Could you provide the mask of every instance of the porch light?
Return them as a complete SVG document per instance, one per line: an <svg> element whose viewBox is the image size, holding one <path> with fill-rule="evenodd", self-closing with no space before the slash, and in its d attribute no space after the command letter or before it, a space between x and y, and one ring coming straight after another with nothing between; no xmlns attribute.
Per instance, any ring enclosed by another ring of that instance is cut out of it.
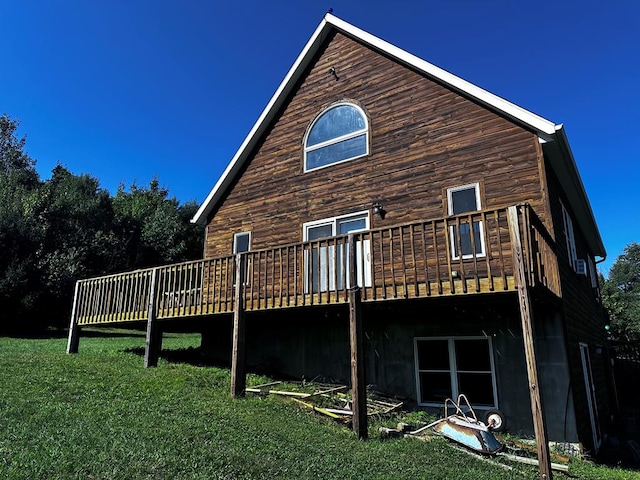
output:
<svg viewBox="0 0 640 480"><path fill-rule="evenodd" d="M374 215L378 215L383 219L385 218L386 212L383 207L381 203L377 202L374 202L372 206L372 211Z"/></svg>

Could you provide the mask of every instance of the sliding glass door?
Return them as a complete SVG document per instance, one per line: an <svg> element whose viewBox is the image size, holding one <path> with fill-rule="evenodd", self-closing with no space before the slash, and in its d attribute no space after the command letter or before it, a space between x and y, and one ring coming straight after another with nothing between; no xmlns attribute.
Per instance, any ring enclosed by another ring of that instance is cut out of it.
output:
<svg viewBox="0 0 640 480"><path fill-rule="evenodd" d="M313 242L308 251L305 258L306 290L315 293L330 290L341 290L348 286L349 279L348 266L349 247L343 240L322 242L321 240L336 236L346 235L350 233L365 231L369 229L369 215L367 211L361 213L310 222L304 225L303 235L305 241ZM370 249L370 240L359 240L356 244L357 268L357 281L359 286L371 286Z"/></svg>

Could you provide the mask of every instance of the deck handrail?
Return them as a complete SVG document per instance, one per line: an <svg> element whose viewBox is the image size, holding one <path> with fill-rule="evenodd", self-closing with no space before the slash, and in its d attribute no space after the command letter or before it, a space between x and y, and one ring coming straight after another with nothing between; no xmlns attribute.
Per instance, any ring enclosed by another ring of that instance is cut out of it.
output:
<svg viewBox="0 0 640 480"><path fill-rule="evenodd" d="M497 208L355 232L357 282L361 288L363 302L514 290L513 261L509 234L507 208ZM158 319L175 318L234 312L235 304L235 255L228 255L209 259L197 260L78 280L76 319L79 324L114 323L145 320L152 293L154 310ZM347 234L317 240L293 243L241 253L246 260L242 297L246 311L342 303L348 301ZM560 296L555 242L529 204L518 205L518 222L523 242L526 275L530 286L541 286ZM155 292L150 291L153 271L157 274Z"/></svg>

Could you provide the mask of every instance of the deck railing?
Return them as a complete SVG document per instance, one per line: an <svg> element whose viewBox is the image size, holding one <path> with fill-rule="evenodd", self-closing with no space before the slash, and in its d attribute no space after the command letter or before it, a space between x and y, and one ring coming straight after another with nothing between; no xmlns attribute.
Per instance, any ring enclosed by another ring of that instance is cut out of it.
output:
<svg viewBox="0 0 640 480"><path fill-rule="evenodd" d="M361 288L363 302L497 292L514 290L513 256L506 208L502 208L354 233L357 283ZM158 319L175 318L234 312L236 256L230 256L182 263L79 281L76 296L76 318L79 325L146 320L150 306ZM348 236L337 236L329 238L243 253L245 267L242 297L245 311L343 303L348 301ZM541 286L559 296L560 292L554 242L529 205L518 206L518 223L523 246L527 280L531 286Z"/></svg>

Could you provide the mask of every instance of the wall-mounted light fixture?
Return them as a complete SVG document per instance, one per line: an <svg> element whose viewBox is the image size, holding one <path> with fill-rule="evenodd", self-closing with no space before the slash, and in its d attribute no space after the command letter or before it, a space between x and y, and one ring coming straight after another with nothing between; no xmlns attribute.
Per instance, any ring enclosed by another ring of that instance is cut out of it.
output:
<svg viewBox="0 0 640 480"><path fill-rule="evenodd" d="M336 68L335 67L331 67L328 72L331 76L332 74L336 80L339 80L339 78L337 74Z"/></svg>
<svg viewBox="0 0 640 480"><path fill-rule="evenodd" d="M372 212L374 215L378 215L383 219L384 219L387 212L384 209L381 203L377 202L374 202L372 206Z"/></svg>

